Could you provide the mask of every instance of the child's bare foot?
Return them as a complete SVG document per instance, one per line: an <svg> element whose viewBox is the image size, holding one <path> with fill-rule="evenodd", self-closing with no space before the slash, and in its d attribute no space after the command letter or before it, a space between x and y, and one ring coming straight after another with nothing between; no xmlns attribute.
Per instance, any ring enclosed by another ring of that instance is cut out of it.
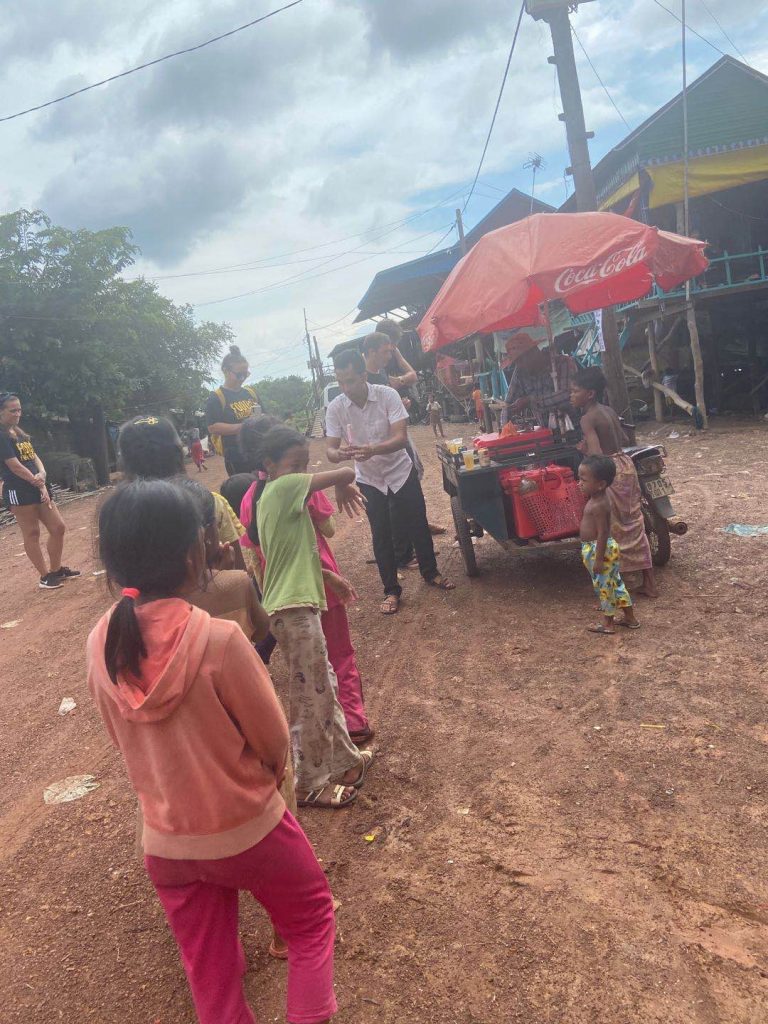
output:
<svg viewBox="0 0 768 1024"><path fill-rule="evenodd" d="M643 581L641 586L637 589L636 593L651 599L656 599L659 595L655 580L655 575L653 570L643 570Z"/></svg>

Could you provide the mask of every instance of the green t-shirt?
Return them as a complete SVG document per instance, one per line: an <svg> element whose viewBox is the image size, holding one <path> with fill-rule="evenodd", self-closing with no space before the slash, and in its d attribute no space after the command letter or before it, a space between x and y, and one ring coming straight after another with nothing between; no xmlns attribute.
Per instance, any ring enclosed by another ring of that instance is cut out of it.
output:
<svg viewBox="0 0 768 1024"><path fill-rule="evenodd" d="M311 474L288 474L266 484L257 506L257 524L259 537L266 564L264 575L262 604L269 615L283 609L308 606L326 610L325 593L315 531L307 506Z"/></svg>

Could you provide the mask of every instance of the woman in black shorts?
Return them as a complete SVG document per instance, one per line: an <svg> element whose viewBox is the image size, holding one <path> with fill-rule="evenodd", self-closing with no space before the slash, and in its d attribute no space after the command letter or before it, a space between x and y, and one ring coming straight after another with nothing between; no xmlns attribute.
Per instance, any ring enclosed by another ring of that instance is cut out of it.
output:
<svg viewBox="0 0 768 1024"><path fill-rule="evenodd" d="M0 391L0 475L3 487L3 504L13 514L21 529L25 551L40 575L40 589L59 589L65 580L79 576L80 572L61 564L66 525L47 491L45 467L34 449L30 438L19 426L21 415L21 402L15 394ZM40 523L45 526L49 534L47 548L49 563L40 546Z"/></svg>

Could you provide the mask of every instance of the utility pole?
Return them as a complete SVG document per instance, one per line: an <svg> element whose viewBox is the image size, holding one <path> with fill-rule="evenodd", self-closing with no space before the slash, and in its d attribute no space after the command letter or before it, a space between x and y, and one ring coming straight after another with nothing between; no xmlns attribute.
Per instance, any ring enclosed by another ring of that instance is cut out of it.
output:
<svg viewBox="0 0 768 1024"><path fill-rule="evenodd" d="M310 370L312 379L312 387L316 403L318 400L318 385L315 373L315 368L312 347L312 342L309 334L306 310L305 307L303 311L304 316L305 334L305 338L307 345L309 357L308 366Z"/></svg>
<svg viewBox="0 0 768 1024"><path fill-rule="evenodd" d="M318 344L316 336L313 334L313 339L316 362L316 369L321 395L325 385L325 380L323 366L319 352Z"/></svg>
<svg viewBox="0 0 768 1024"><path fill-rule="evenodd" d="M565 171L573 176L578 212L588 212L597 210L597 201L588 144L594 133L586 131L580 88L574 53L569 11L578 5L573 0L526 0L526 8L529 14L537 20L545 20L549 25L555 54L547 60L556 66L563 110L558 118L565 123L571 166ZM629 397L624 374L616 317L613 307L603 309L602 328L604 347L604 367L610 403L618 414L626 414L630 408Z"/></svg>

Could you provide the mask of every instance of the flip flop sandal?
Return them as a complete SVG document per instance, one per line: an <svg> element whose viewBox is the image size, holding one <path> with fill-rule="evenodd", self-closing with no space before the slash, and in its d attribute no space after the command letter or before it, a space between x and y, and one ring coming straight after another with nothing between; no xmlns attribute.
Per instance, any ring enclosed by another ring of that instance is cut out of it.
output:
<svg viewBox="0 0 768 1024"><path fill-rule="evenodd" d="M341 809L350 805L357 799L358 794L357 789L349 785L328 785L316 790L311 790L303 799L297 799L297 807L314 807L318 809L329 810ZM320 797L329 787L332 791L330 803L319 803ZM345 796L345 791L352 788L352 792Z"/></svg>
<svg viewBox="0 0 768 1024"><path fill-rule="evenodd" d="M638 622L632 622L632 623L621 620L616 623L616 625L629 629L634 630L641 628L641 624Z"/></svg>
<svg viewBox="0 0 768 1024"><path fill-rule="evenodd" d="M375 736L375 731L370 728L365 730L350 732L350 738L356 746L360 746L371 741Z"/></svg>
<svg viewBox="0 0 768 1024"><path fill-rule="evenodd" d="M441 582L436 582L436 579L424 582L429 586L446 591L451 591L456 589L456 585L446 578L441 576L439 578Z"/></svg>
<svg viewBox="0 0 768 1024"><path fill-rule="evenodd" d="M363 761L360 775L354 783L348 783L345 785L351 785L358 791L363 786L369 769L373 764L375 757L374 752L368 749L360 751Z"/></svg>
<svg viewBox="0 0 768 1024"><path fill-rule="evenodd" d="M597 634L604 635L615 635L615 630L611 630L607 629L604 625L597 626L587 627L587 631Z"/></svg>
<svg viewBox="0 0 768 1024"><path fill-rule="evenodd" d="M400 599L392 595L390 595L384 599L380 607L381 613L385 615L394 615L399 611Z"/></svg>

